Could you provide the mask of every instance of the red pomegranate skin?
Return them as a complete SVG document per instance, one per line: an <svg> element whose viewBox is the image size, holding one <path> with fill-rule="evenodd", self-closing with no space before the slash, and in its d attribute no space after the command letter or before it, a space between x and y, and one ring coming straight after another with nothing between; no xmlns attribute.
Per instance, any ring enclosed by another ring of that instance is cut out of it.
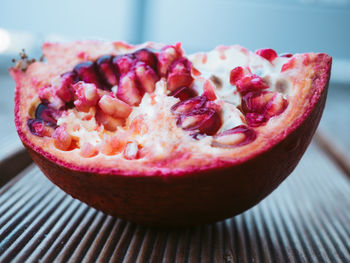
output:
<svg viewBox="0 0 350 263"><path fill-rule="evenodd" d="M258 203L276 188L295 168L310 142L320 120L326 101L331 65L331 57L325 54L319 54L313 66L316 72L311 84L315 90L310 101L309 107L299 119L275 140L276 144L272 143L249 156L232 162L217 161L209 166L200 166L183 171L171 170L161 173L156 170L153 174L146 175L135 172L127 172L116 169L108 169L80 167L64 162L36 147L28 140L20 128L19 101L20 87L16 87L15 102L15 119L17 130L21 139L34 161L51 181L73 197L78 199L99 210L120 218L145 225L158 226L180 226L210 223L236 215L250 208ZM15 79L21 75L12 74Z"/></svg>

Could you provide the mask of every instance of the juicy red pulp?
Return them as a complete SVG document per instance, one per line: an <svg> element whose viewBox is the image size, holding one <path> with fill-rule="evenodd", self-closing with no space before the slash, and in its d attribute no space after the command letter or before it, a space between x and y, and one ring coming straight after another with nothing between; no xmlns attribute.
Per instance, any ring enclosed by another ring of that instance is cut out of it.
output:
<svg viewBox="0 0 350 263"><path fill-rule="evenodd" d="M172 106L171 110L177 117L177 125L181 127L185 130L192 131L198 130L199 134L213 135L219 130L222 124L222 120L216 110L212 108L208 102L207 98L204 96L198 96L179 102Z"/></svg>
<svg viewBox="0 0 350 263"><path fill-rule="evenodd" d="M97 106L100 113L96 98L89 101L84 97L86 92L79 83L80 81L92 84L98 89L107 91L111 91L113 86L118 86L116 94L110 93L110 97L118 99L132 106L136 106L141 102L143 95L147 92L153 92L155 88L155 83L159 80L161 76L166 78L170 88L169 96L173 96L182 100L191 98L197 95L195 91L190 88L193 80L191 73L192 63L182 56L182 52L175 46L167 46L157 52L154 52L146 48L140 49L132 53L123 54L115 56L111 55L105 55L100 57L95 61L85 61L78 64L72 70L61 75L59 87L45 86L39 89L39 96L42 102L37 106L35 118L28 123L33 134L40 136L44 133L38 132L32 127L42 125L48 125L52 127L56 127L57 118L61 115L62 111L66 110L75 106L78 110L87 111L88 106ZM91 86L89 92L96 93ZM173 56L171 56L169 50L173 52ZM160 71L165 71L165 73L160 73Z"/></svg>
<svg viewBox="0 0 350 263"><path fill-rule="evenodd" d="M139 105L145 93L150 93L154 91L156 82L162 77L166 79L169 95L181 100L171 107L171 111L176 117L177 126L190 133L193 138L197 139L204 135L220 137L239 133L246 138L241 142L234 145L239 147L256 139L256 133L251 127L257 127L265 124L269 119L282 113L289 104L279 92L266 91L269 87L268 83L261 77L252 73L249 67L237 67L231 70L230 77L230 82L241 95L241 105L237 107L242 111L248 126L240 125L223 132L217 134L223 123L220 112L220 106L215 103L216 97L214 85L210 80L206 80L203 86L203 93L200 97L192 87L194 78L191 73L193 69L190 61L184 57L179 46L168 45L159 50L154 52L146 48L140 49L132 53L117 55L104 55L93 61L85 61L78 64L72 70L60 75L60 86L45 86L39 89L39 96L42 102L36 107L35 118L29 119L27 123L31 132L38 136L50 136L57 127L57 120L64 110L75 107L80 111L88 112L89 107L96 106L96 121L107 129L112 131L125 120L132 111L131 107ZM271 49L262 49L255 52L272 63L277 56L276 52ZM62 127L61 136L65 132ZM112 88L117 87L116 93Z"/></svg>

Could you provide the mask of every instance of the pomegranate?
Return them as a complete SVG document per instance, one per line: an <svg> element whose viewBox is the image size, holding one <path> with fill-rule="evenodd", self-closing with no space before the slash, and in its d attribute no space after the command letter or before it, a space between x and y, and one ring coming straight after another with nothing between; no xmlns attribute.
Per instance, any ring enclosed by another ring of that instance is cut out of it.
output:
<svg viewBox="0 0 350 263"><path fill-rule="evenodd" d="M277 57L277 52L272 49L266 48L268 49L260 49L256 51L256 55L257 54L261 56L267 60L271 62Z"/></svg>
<svg viewBox="0 0 350 263"><path fill-rule="evenodd" d="M103 42L88 41L62 44L58 43L45 43L42 48L47 62L33 62L25 69L19 64L9 70L16 83L15 106L15 122L19 136L34 160L47 177L70 195L106 213L138 223L153 225L184 225L214 222L238 214L255 205L270 193L292 172L308 146L320 120L325 103L331 66L331 57L322 53L288 54L279 56L271 49L263 49L253 52L239 46L219 47L207 53L199 53L187 56L179 44L165 45L150 42L134 46L121 42Z"/></svg>

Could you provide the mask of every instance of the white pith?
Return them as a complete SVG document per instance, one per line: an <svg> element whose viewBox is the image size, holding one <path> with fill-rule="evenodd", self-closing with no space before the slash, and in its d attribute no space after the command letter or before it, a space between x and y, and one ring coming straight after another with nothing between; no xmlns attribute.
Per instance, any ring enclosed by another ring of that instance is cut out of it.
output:
<svg viewBox="0 0 350 263"><path fill-rule="evenodd" d="M79 112L76 108L70 109L59 118L58 125L66 124L66 130L77 142L78 147L86 143L90 143L98 149L102 143L105 134L112 136L118 134L118 132L128 132L124 129L136 119L141 118L144 126L147 132L141 132L138 134L129 135L128 141L134 142L142 147L148 147L152 148L154 157L166 155L169 149L174 149L180 146L180 141L186 140L197 145L210 149L216 147L212 143L212 136L195 140L189 137L189 133L174 125L176 121L170 110L171 106L180 101L174 97L167 96L169 92L166 87L166 81L163 79L157 83L153 94L145 94L139 106L133 108L132 112L126 121L127 126L120 125L115 131L110 131L97 123L94 117L96 111L95 107L91 107L89 112ZM282 65L289 59L277 57L273 62L273 64L259 56L251 54L249 57L242 53L239 48L231 48L225 52L226 59L221 59L218 51L213 51L206 54L207 60L204 65L201 61L203 57L202 54L197 54L188 56L195 68L201 72L200 76L194 80L192 88L196 90L198 94L202 94L204 81L214 76L222 83L222 86L217 86L215 91L217 98L214 102L221 107L220 113L223 124L218 132L224 131L240 125L245 124L244 116L241 111L237 108L241 103L241 95L236 91L236 87L230 84L230 71L237 66L247 66L251 69L252 73L261 76L268 82L270 87L268 90L276 91L275 85L276 81L283 78L280 73ZM222 139L223 142L233 145L235 141L242 140L242 134L235 134ZM288 79L284 79L286 87L283 95L286 97L290 83ZM164 123L159 123L161 117L158 115L165 115L168 122L166 126ZM187 118L181 127L186 128L190 123L192 118ZM115 154L123 158L123 151ZM117 87L112 88L115 91ZM92 84L85 84L88 86Z"/></svg>

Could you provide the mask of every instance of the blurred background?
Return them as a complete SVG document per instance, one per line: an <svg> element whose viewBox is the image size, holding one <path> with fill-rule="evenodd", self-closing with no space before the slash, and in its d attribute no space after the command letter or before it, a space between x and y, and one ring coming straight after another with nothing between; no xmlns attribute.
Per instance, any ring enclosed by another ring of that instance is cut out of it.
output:
<svg viewBox="0 0 350 263"><path fill-rule="evenodd" d="M286 52L324 52L333 56L334 60L331 82L327 107L320 127L332 137L349 153L350 143L348 136L350 130L350 0L262 0L170 0L166 1L156 0L104 0L48 1L40 0L24 1L14 0L1 2L0 15L0 133L3 143L7 143L11 136L16 136L13 121L13 101L14 83L8 74L8 69L11 65L11 59L17 57L23 47L31 57L40 57L40 47L44 41L66 41L80 39L123 40L133 43L152 41L174 43L180 41L187 52L204 51L209 50L220 44L240 44L252 50L265 47L271 47L279 53ZM5 148L0 146L0 153Z"/></svg>

